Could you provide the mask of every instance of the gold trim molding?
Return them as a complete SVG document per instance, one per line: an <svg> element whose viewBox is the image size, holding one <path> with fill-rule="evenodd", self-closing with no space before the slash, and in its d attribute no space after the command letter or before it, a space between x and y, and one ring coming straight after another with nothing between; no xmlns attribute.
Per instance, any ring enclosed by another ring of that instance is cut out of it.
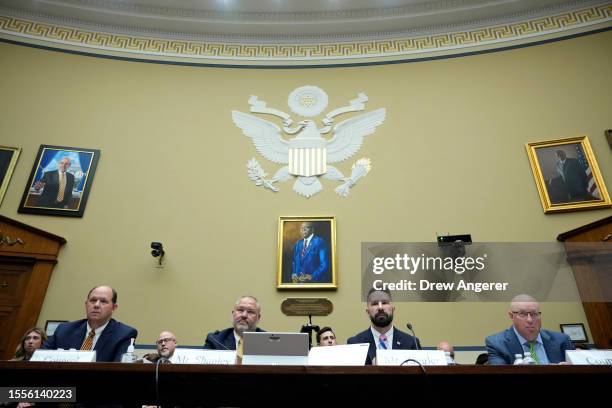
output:
<svg viewBox="0 0 612 408"><path fill-rule="evenodd" d="M347 41L331 43L295 43L257 44L244 42L198 41L154 37L150 36L121 34L37 21L31 19L0 14L0 37L58 48L72 49L106 55L131 54L127 57L174 61L189 60L201 62L220 61L224 63L244 64L261 62L314 64L332 61L343 63L351 63L361 59L402 59L421 58L426 54L436 53L444 55L466 52L479 48L492 49L509 46L515 43L527 43L597 28L606 28L612 26L612 4L606 4L516 22L469 29L462 31L398 38Z"/></svg>

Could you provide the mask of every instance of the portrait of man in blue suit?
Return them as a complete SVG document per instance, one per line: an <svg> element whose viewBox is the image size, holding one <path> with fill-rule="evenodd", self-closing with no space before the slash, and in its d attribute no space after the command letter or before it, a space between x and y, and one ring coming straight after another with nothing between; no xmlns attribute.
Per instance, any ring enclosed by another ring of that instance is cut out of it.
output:
<svg viewBox="0 0 612 408"><path fill-rule="evenodd" d="M330 282L329 247L328 243L321 237L315 234L315 228L313 222L303 222L300 227L300 231L302 238L296 242L293 248L292 261L292 272L291 279L293 283L304 283L308 282L317 283L321 283Z"/></svg>
<svg viewBox="0 0 612 408"><path fill-rule="evenodd" d="M489 365L514 364L516 354L530 354L536 364L557 364L565 361L565 351L576 349L567 334L540 329L542 325L539 304L532 296L523 294L515 297L512 301L508 314L513 323L511 327L499 333L489 336L485 340L487 351L489 355Z"/></svg>

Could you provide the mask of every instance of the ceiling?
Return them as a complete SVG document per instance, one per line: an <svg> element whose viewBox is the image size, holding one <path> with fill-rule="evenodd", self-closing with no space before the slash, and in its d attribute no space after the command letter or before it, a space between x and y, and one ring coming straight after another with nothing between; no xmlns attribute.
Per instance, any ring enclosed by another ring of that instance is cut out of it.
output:
<svg viewBox="0 0 612 408"><path fill-rule="evenodd" d="M0 0L0 5L6 9L82 27L102 26L115 32L162 33L176 37L212 37L250 39L261 41L271 40L320 39L356 38L404 35L411 32L436 32L454 30L499 22L515 21L553 13L580 3L594 3L586 1L546 0L303 0L26 0Z"/></svg>

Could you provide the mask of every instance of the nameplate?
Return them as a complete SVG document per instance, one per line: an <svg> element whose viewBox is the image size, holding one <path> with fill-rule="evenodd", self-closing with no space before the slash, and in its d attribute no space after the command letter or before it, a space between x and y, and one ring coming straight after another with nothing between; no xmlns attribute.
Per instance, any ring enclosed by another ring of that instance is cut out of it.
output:
<svg viewBox="0 0 612 408"><path fill-rule="evenodd" d="M310 350L308 358L308 365L315 366L364 366L366 360L369 347L369 343L364 343L360 344L342 345L319 347L314 347Z"/></svg>
<svg viewBox="0 0 612 408"><path fill-rule="evenodd" d="M236 361L236 351L217 350L213 350L176 348L173 355L170 359L171 362L175 364L192 364L215 365L233 365Z"/></svg>
<svg viewBox="0 0 612 408"><path fill-rule="evenodd" d="M612 365L612 350L566 350L566 360L569 364L576 365Z"/></svg>
<svg viewBox="0 0 612 408"><path fill-rule="evenodd" d="M49 350L37 349L31 357L30 361L49 362L96 362L96 351L61 350Z"/></svg>
<svg viewBox="0 0 612 408"><path fill-rule="evenodd" d="M407 365L419 365L415 362L406 360L416 360L422 365L447 365L447 363L444 351L438 350L377 350L376 364L380 366L392 366Z"/></svg>
<svg viewBox="0 0 612 408"><path fill-rule="evenodd" d="M281 312L288 316L326 316L332 313L333 309L333 304L328 298L288 298L281 303Z"/></svg>

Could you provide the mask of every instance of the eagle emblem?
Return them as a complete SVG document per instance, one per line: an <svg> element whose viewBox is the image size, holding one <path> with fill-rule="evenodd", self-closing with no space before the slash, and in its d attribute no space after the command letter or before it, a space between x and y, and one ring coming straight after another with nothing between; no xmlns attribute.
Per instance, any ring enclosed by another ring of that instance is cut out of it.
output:
<svg viewBox="0 0 612 408"><path fill-rule="evenodd" d="M248 102L252 113L271 115L282 119L282 127L271 121L249 114L238 111L232 111L233 122L245 135L251 139L257 151L269 161L283 165L271 179L266 179L267 174L254 157L247 162L247 170L249 177L255 184L276 192L280 190L273 184L294 179L293 191L308 199L323 189L319 177L343 183L334 189L341 197L347 197L352 187L371 170L371 161L366 158L359 159L353 164L350 177L345 177L343 173L332 165L348 159L357 153L361 147L365 137L375 132L376 128L385 120L386 110L382 108L355 116L335 124L335 117L351 112L363 111L368 100L366 94L362 92L346 106L332 110L321 119L321 128L313 118L318 116L327 108L328 96L323 90L315 86L303 86L296 89L289 95L288 104L292 112L306 119L295 123L289 114L277 109L270 108L256 96L251 96Z"/></svg>

